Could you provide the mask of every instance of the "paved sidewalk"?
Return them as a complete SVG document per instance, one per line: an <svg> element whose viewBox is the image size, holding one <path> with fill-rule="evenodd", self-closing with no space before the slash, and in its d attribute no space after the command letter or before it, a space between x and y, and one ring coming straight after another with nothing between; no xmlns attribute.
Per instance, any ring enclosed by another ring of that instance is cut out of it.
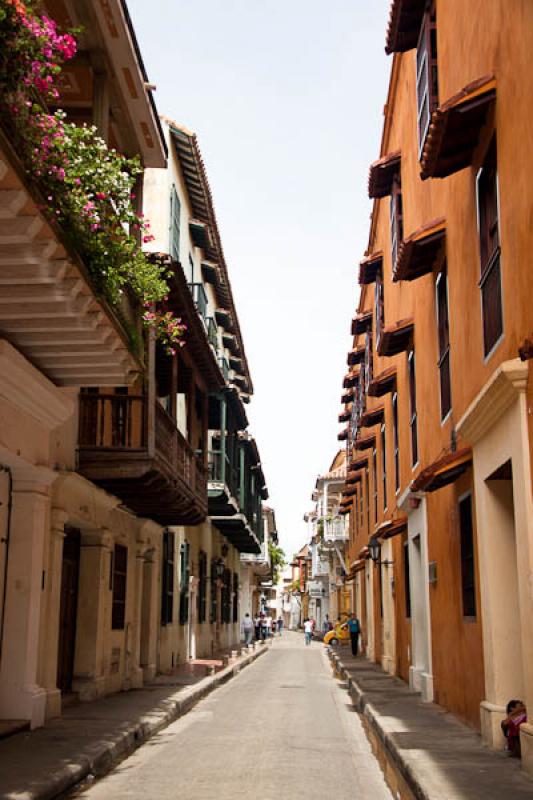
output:
<svg viewBox="0 0 533 800"><path fill-rule="evenodd" d="M412 690L402 681L387 674L363 657L353 658L344 647L330 648L330 656L338 673L348 682L348 689L355 707L364 717L370 736L378 741L378 746L400 774L417 800L518 800L533 800L533 782L521 769L519 763L502 752L491 751L482 744L481 737L439 706L422 702L418 693Z"/></svg>
<svg viewBox="0 0 533 800"><path fill-rule="evenodd" d="M194 666L184 665L170 673L156 678L154 683L142 689L119 693L91 703L81 703L66 709L62 717L35 731L19 733L0 741L0 800L52 800L90 775L103 775L111 769L117 761L129 755L145 741L190 710L197 702L223 683L229 680L243 668L269 649L269 645L258 645L255 650L223 667L222 661L214 660ZM209 665L219 670L213 675L204 676Z"/></svg>

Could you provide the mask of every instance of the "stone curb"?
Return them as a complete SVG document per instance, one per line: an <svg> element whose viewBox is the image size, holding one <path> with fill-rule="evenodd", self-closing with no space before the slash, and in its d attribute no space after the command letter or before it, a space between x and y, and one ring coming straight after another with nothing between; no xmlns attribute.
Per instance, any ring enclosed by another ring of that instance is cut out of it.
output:
<svg viewBox="0 0 533 800"><path fill-rule="evenodd" d="M406 762L391 736L387 734L381 723L381 716L367 698L365 694L351 677L348 671L344 666L340 657L329 646L328 653L330 659L333 663L337 672L348 683L348 693L356 710L363 716L378 739L386 755L394 765L405 781L416 800L435 800L422 786L410 764Z"/></svg>
<svg viewBox="0 0 533 800"><path fill-rule="evenodd" d="M97 748L93 756L76 763L72 763L50 773L48 785L23 793L24 800L53 800L64 796L91 775L100 778L112 770L115 765L130 755L150 738L187 713L201 700L217 688L230 680L269 649L271 641L258 647L246 656L242 656L213 676L207 676L193 686L182 689L167 698L172 707L166 712L158 711L155 719L146 714L133 724L127 732L118 736L114 742L108 742Z"/></svg>

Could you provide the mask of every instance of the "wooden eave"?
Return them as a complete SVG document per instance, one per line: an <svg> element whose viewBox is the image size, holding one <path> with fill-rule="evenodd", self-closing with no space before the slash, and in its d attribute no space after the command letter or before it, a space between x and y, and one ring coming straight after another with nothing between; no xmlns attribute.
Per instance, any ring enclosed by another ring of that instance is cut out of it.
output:
<svg viewBox="0 0 533 800"><path fill-rule="evenodd" d="M393 281L403 280L410 281L432 272L435 265L440 263L441 258L445 255L446 237L446 224L444 218L439 218L428 223L415 231L400 244L397 261L393 273Z"/></svg>
<svg viewBox="0 0 533 800"><path fill-rule="evenodd" d="M350 471L346 476L346 485L351 486L356 484L362 481L362 475L358 472L354 471Z"/></svg>
<svg viewBox="0 0 533 800"><path fill-rule="evenodd" d="M217 279L218 265L215 263L204 259L201 263L202 276L206 283L216 286L217 284Z"/></svg>
<svg viewBox="0 0 533 800"><path fill-rule="evenodd" d="M368 449L373 448L375 444L376 438L374 434L371 434L364 437L363 436L359 437L355 440L354 447L355 451L362 451Z"/></svg>
<svg viewBox="0 0 533 800"><path fill-rule="evenodd" d="M401 157L400 150L386 155L371 164L369 171L368 186L368 194L371 199L383 198L391 194L394 177L400 171Z"/></svg>
<svg viewBox="0 0 533 800"><path fill-rule="evenodd" d="M437 490L456 481L472 464L472 447L466 447L462 449L448 454L437 460L420 472L416 479L411 483L411 492L432 492Z"/></svg>
<svg viewBox="0 0 533 800"><path fill-rule="evenodd" d="M385 413L384 406L380 406L372 410L368 410L361 416L360 426L368 428L373 427L378 424L381 424L384 420Z"/></svg>
<svg viewBox="0 0 533 800"><path fill-rule="evenodd" d="M223 327L228 332L233 330L233 319L230 311L224 308L216 308L215 311L215 317L217 324Z"/></svg>
<svg viewBox="0 0 533 800"><path fill-rule="evenodd" d="M408 524L407 516L387 521L381 525L379 527L376 533L381 540L386 540L407 532Z"/></svg>
<svg viewBox="0 0 533 800"><path fill-rule="evenodd" d="M386 38L385 52L389 54L396 52L405 52L417 46L419 36L427 0L393 0L390 10Z"/></svg>
<svg viewBox="0 0 533 800"><path fill-rule="evenodd" d="M350 366L354 366L359 364L364 361L366 350L365 346L360 346L362 347L357 347L348 352L347 359L347 364Z"/></svg>
<svg viewBox="0 0 533 800"><path fill-rule="evenodd" d="M373 378L369 385L367 394L371 397L380 397L390 392L395 391L397 378L395 366L383 371Z"/></svg>
<svg viewBox="0 0 533 800"><path fill-rule="evenodd" d="M349 388L354 387L357 382L359 378L359 370L355 371L351 371L347 373L344 377L343 382L343 388Z"/></svg>
<svg viewBox="0 0 533 800"><path fill-rule="evenodd" d="M352 409L352 404L350 403L338 416L338 421L341 422L348 422L350 418Z"/></svg>
<svg viewBox="0 0 533 800"><path fill-rule="evenodd" d="M372 329L373 312L370 310L359 314L353 317L351 327L351 334L355 336L366 333L368 331Z"/></svg>
<svg viewBox="0 0 533 800"><path fill-rule="evenodd" d="M383 271L383 252L377 252L366 257L359 263L359 273L358 280L360 285L364 286L375 282L378 273Z"/></svg>
<svg viewBox="0 0 533 800"><path fill-rule="evenodd" d="M340 441L344 441L348 438L349 432L349 427L347 426L339 432L337 437L339 442Z"/></svg>
<svg viewBox="0 0 533 800"><path fill-rule="evenodd" d="M349 467L350 471L354 471L368 468L368 456L364 455L350 462Z"/></svg>
<svg viewBox="0 0 533 800"><path fill-rule="evenodd" d="M396 325L385 327L381 335L378 350L379 356L392 356L407 350L412 346L414 330L414 322L412 318L397 321Z"/></svg>
<svg viewBox="0 0 533 800"><path fill-rule="evenodd" d="M346 404L352 401L354 392L353 388L347 390L342 394L341 398L341 402L342 404Z"/></svg>
<svg viewBox="0 0 533 800"><path fill-rule="evenodd" d="M235 305L216 217L210 185L196 135L179 126L171 120L167 119L193 208L194 217L210 226L209 244L204 253L205 260L217 265L216 293L220 307L227 307L233 314L232 328L239 342L239 350L242 355L248 393L253 394L253 386L244 347L239 321L235 309Z"/></svg>
<svg viewBox="0 0 533 800"><path fill-rule="evenodd" d="M496 79L492 76L485 76L469 84L434 111L432 115L421 158L421 179L434 178L444 178L472 164L473 155L480 139L480 134L488 119L496 100Z"/></svg>

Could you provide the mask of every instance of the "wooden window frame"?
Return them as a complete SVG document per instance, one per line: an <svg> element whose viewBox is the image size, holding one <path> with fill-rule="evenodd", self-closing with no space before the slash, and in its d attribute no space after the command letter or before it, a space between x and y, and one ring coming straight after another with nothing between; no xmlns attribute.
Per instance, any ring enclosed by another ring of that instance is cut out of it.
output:
<svg viewBox="0 0 533 800"><path fill-rule="evenodd" d="M494 134L483 163L476 176L476 198L480 267L480 278L479 282L483 335L483 348L485 360L490 357L502 339L504 332L503 297L501 271L501 254L499 185L498 180L496 138ZM492 189L490 194L483 188L486 176L490 179L493 172ZM494 217L491 221L486 219L492 202ZM492 315L487 313L487 308L492 302L492 312L496 312L496 320Z"/></svg>
<svg viewBox="0 0 533 800"><path fill-rule="evenodd" d="M113 549L112 612L112 630L124 630L125 626L127 591L128 553L128 547L120 544L115 544Z"/></svg>
<svg viewBox="0 0 533 800"><path fill-rule="evenodd" d="M175 534L170 531L164 531L162 541L161 578L161 626L172 624L173 620L174 596Z"/></svg>
<svg viewBox="0 0 533 800"><path fill-rule="evenodd" d="M218 560L217 558L211 558L211 565L210 588L210 623L213 624L217 623L218 611L218 587L216 575L216 571Z"/></svg>
<svg viewBox="0 0 533 800"><path fill-rule="evenodd" d="M411 447L412 465L413 469L417 466L419 459L418 427L417 420L416 385L416 371L415 352L412 348L408 354L408 375L410 402L410 420L409 420L411 436Z"/></svg>
<svg viewBox="0 0 533 800"><path fill-rule="evenodd" d="M382 333L385 325L384 300L384 292L383 275L381 269L376 272L375 287L375 319L376 341L376 348L378 348L380 343Z"/></svg>
<svg viewBox="0 0 533 800"><path fill-rule="evenodd" d="M401 176L399 170L394 177L392 183L390 202L390 218L391 240L391 266L393 273L396 265L399 248L403 238L403 202L401 186Z"/></svg>
<svg viewBox="0 0 533 800"><path fill-rule="evenodd" d="M398 398L398 393L394 392L392 396L392 407L393 429L393 446L394 458L395 480L395 493L398 494L400 490L400 460L399 437Z"/></svg>
<svg viewBox="0 0 533 800"><path fill-rule="evenodd" d="M476 579L475 570L475 557L474 526L472 494L469 492L459 498L458 509L459 529L461 576L462 614L464 619L477 619ZM463 521L462 508L469 508L469 529L465 528Z"/></svg>
<svg viewBox="0 0 533 800"><path fill-rule="evenodd" d="M411 619L412 613L410 582L410 571L409 548L409 542L407 541L403 543L403 571L404 583L405 605L405 615L407 619Z"/></svg>
<svg viewBox="0 0 533 800"><path fill-rule="evenodd" d="M190 565L190 546L188 542L182 542L180 546L180 594L179 621L180 625L186 625L189 621L189 603L190 595L189 591Z"/></svg>
<svg viewBox="0 0 533 800"><path fill-rule="evenodd" d="M384 422L380 428L381 463L382 481L382 492L383 494L382 499L383 511L385 512L388 506L387 497L387 476L386 453L386 428Z"/></svg>
<svg viewBox="0 0 533 800"><path fill-rule="evenodd" d="M201 549L199 553L198 570L198 575L199 579L198 584L198 594L197 598L198 606L197 611L199 624L205 623L207 618L207 554Z"/></svg>
<svg viewBox="0 0 533 800"><path fill-rule="evenodd" d="M172 260L180 263L180 244L181 222L181 203L175 185L172 185L170 195L170 211L169 234L169 254Z"/></svg>
<svg viewBox="0 0 533 800"><path fill-rule="evenodd" d="M421 157L424 145L430 124L432 112L438 107L438 79L437 48L437 32L435 3L433 2L428 5L424 14L417 45L415 62L416 68L417 116L417 128L419 147L419 157Z"/></svg>
<svg viewBox="0 0 533 800"><path fill-rule="evenodd" d="M439 355L438 362L440 393L440 413L442 423L452 411L451 385L450 352L449 319L449 302L447 268L445 263L436 278L435 288L438 344Z"/></svg>
<svg viewBox="0 0 533 800"><path fill-rule="evenodd" d="M378 491L377 468L377 449L378 448L374 447L372 453L373 482L373 502L374 520L374 524L377 525L378 517Z"/></svg>

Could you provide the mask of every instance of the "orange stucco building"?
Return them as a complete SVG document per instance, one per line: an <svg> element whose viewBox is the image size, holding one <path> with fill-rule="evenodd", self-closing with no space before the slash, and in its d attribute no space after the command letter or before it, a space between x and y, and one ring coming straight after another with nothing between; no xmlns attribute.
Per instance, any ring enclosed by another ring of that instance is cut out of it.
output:
<svg viewBox="0 0 533 800"><path fill-rule="evenodd" d="M533 513L531 485L531 383L529 373L533 311L529 296L533 242L533 207L531 110L533 102L529 54L533 47L533 6L526 0L514 2L512 15L505 0L436 0L394 0L385 45L393 56L379 159L370 167L369 194L374 201L368 248L359 268L360 300L352 325L353 342L344 383L340 421L349 423L338 437L347 441L349 460L344 507L350 514L350 580L354 603L363 622L363 640L368 656L477 729L493 747L504 747L499 725L508 699L521 696L533 710ZM523 765L533 772L533 726L522 728Z"/></svg>

